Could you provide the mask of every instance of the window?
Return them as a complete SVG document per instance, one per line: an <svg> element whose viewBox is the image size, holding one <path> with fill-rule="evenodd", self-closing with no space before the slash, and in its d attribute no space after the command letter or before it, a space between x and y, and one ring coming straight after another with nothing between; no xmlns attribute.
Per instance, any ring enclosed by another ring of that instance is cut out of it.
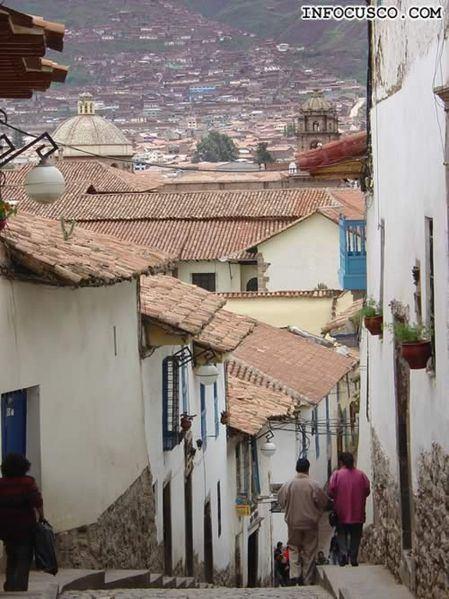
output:
<svg viewBox="0 0 449 599"><path fill-rule="evenodd" d="M192 273L191 278L192 276L192 284L193 284L209 291L214 292L216 291L216 273Z"/></svg>
<svg viewBox="0 0 449 599"><path fill-rule="evenodd" d="M183 413L189 414L189 388L188 373L188 369L187 364L183 364L181 368L181 387L182 407Z"/></svg>
<svg viewBox="0 0 449 599"><path fill-rule="evenodd" d="M258 281L257 277L252 277L254 278L249 279L246 285L246 291L253 292L257 292L258 290Z"/></svg>
<svg viewBox="0 0 449 599"><path fill-rule="evenodd" d="M218 537L222 536L221 535L222 530L221 511L221 485L219 480L217 483L217 517L218 533Z"/></svg>
<svg viewBox="0 0 449 599"><path fill-rule="evenodd" d="M426 310L427 324L431 331L431 337L434 359L434 365L435 363L435 300L434 277L434 235L433 218L425 218L426 226L426 304Z"/></svg>
<svg viewBox="0 0 449 599"><path fill-rule="evenodd" d="M168 356L163 360L162 369L162 386L163 408L163 450L171 450L180 442L179 427L179 373L177 359L173 356Z"/></svg>
<svg viewBox="0 0 449 599"><path fill-rule="evenodd" d="M204 384L200 384L200 399L201 421L201 437L203 444L203 449L206 450L207 440L207 423L206 416L207 418L206 409L206 388Z"/></svg>
<svg viewBox="0 0 449 599"><path fill-rule="evenodd" d="M251 438L251 491L252 497L258 496L260 493L260 482L258 462L257 447L257 442L255 438Z"/></svg>
<svg viewBox="0 0 449 599"><path fill-rule="evenodd" d="M318 424L318 409L316 406L313 411L313 416L315 440L315 451L316 457L318 460L320 453L319 437Z"/></svg>
<svg viewBox="0 0 449 599"><path fill-rule="evenodd" d="M215 430L215 435L216 439L219 436L220 428L219 407L218 396L218 387L217 382L215 382L213 387L214 399L214 408Z"/></svg>

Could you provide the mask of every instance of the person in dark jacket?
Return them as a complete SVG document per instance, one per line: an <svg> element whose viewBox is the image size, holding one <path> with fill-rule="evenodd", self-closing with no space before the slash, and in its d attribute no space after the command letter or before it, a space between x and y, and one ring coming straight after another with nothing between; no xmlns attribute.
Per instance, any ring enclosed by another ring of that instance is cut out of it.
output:
<svg viewBox="0 0 449 599"><path fill-rule="evenodd" d="M0 538L4 544L7 559L6 572L6 580L4 584L4 592L27 591L29 576L33 555L33 533L36 523L36 516L43 520L44 518L42 497L34 479L27 475L31 465L29 461L22 455L12 453L5 456L1 466L2 476L0 480Z"/></svg>

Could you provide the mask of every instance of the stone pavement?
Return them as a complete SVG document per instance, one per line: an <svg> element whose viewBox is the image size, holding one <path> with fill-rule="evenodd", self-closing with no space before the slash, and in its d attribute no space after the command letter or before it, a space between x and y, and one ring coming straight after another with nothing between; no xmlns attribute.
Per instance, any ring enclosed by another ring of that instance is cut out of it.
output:
<svg viewBox="0 0 449 599"><path fill-rule="evenodd" d="M68 591L61 595L61 599L218 599L245 599L249 598L256 599L332 599L331 595L318 586L309 586L307 587L272 588L228 588L220 587L205 589L131 589L108 591Z"/></svg>

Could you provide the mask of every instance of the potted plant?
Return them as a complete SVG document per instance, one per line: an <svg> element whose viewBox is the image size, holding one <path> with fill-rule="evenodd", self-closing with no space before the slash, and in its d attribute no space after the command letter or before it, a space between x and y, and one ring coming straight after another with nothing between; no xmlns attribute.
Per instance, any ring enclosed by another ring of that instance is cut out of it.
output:
<svg viewBox="0 0 449 599"><path fill-rule="evenodd" d="M369 332L373 335L378 335L382 334L383 324L383 318L382 311L380 307L373 298L369 298L365 303L361 311L361 316L363 316L365 326Z"/></svg>
<svg viewBox="0 0 449 599"><path fill-rule="evenodd" d="M230 422L229 421L230 416L228 411L222 411L220 420L221 424L226 425Z"/></svg>
<svg viewBox="0 0 449 599"><path fill-rule="evenodd" d="M181 413L180 425L183 432L186 432L190 430L192 425L192 421L193 417L188 415L187 413L183 413L182 415Z"/></svg>
<svg viewBox="0 0 449 599"><path fill-rule="evenodd" d="M432 354L431 332L428 328L421 324L411 324L404 322L396 322L393 326L394 334L396 339L401 346L401 352L403 357L409 365L410 369L421 369L426 368L428 361Z"/></svg>
<svg viewBox="0 0 449 599"><path fill-rule="evenodd" d="M17 213L17 207L11 203L7 202L0 198L0 231L4 229L6 225L8 218L13 215Z"/></svg>

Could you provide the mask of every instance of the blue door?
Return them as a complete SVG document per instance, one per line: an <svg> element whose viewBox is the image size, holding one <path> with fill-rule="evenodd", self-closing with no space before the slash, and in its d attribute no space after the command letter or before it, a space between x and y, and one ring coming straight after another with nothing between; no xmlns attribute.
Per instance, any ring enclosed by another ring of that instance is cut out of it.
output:
<svg viewBox="0 0 449 599"><path fill-rule="evenodd" d="M26 446L27 402L26 391L22 390L9 393L2 394L1 399L2 438L2 457L9 453L18 453L24 455L26 454Z"/></svg>

